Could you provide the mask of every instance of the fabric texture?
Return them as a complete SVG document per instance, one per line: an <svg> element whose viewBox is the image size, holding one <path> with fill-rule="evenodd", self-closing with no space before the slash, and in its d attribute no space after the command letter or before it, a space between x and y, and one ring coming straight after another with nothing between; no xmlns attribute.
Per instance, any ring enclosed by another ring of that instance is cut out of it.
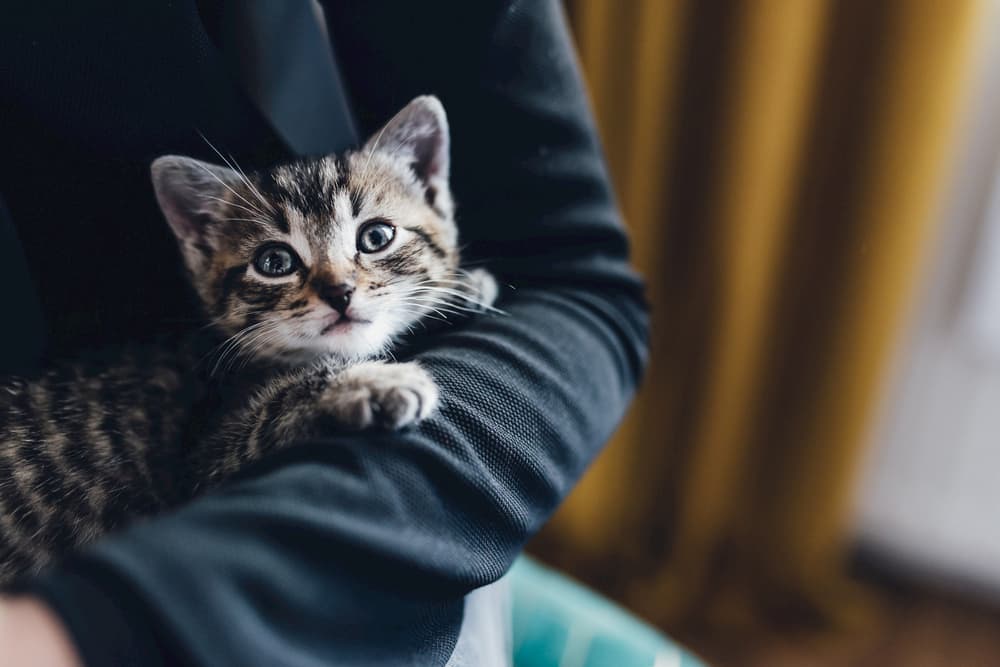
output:
<svg viewBox="0 0 1000 667"><path fill-rule="evenodd" d="M257 465L225 487L172 513L108 538L29 585L57 609L89 665L442 665L453 651L467 592L497 580L579 477L614 429L635 389L645 358L647 327L641 284L627 264L627 246L560 9L556 1L402 2L325 3L328 26L362 135L370 132L419 93L438 94L450 115L453 143L453 183L467 256L490 267L507 286L500 303L509 316L487 316L414 344L408 351L432 372L443 390L441 411L419 428L396 434L325 434ZM288 155L233 81L193 1L168 3L88 3L86 8L41 1L19 9L0 26L0 139L6 147L0 182L38 289L53 355L197 325L198 317L182 281L175 246L153 203L147 164L158 154L172 152L213 159L198 132L250 168Z"/></svg>

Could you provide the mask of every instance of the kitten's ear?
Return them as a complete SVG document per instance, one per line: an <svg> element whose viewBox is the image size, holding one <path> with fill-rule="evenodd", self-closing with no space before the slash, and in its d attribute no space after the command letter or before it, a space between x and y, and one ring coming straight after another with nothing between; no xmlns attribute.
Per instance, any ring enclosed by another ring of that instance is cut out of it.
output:
<svg viewBox="0 0 1000 667"><path fill-rule="evenodd" d="M159 205L171 228L183 245L202 243L206 240L206 223L214 211L220 210L220 200L229 188L234 188L240 177L233 170L186 157L169 155L155 159L151 166L152 181Z"/></svg>
<svg viewBox="0 0 1000 667"><path fill-rule="evenodd" d="M447 119L443 106L437 97L428 95L415 98L370 139L363 149L365 153L376 150L390 153L407 161L421 183L428 192L428 198L432 205L436 191L447 190L449 171L449 131Z"/></svg>

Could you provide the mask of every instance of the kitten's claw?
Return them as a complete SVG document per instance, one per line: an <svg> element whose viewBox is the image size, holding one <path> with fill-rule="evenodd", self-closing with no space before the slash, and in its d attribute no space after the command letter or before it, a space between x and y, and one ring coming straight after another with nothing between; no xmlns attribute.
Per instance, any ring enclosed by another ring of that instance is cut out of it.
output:
<svg viewBox="0 0 1000 667"><path fill-rule="evenodd" d="M438 390L430 374L414 362L395 363L367 362L348 368L324 398L324 407L341 426L352 429L381 428L389 430L396 430L423 420L433 412L438 402Z"/></svg>
<svg viewBox="0 0 1000 667"><path fill-rule="evenodd" d="M466 272L466 283L472 295L473 301L468 304L480 311L485 311L490 310L499 294L499 288L495 278L489 272L484 269L479 268L477 269L472 269Z"/></svg>

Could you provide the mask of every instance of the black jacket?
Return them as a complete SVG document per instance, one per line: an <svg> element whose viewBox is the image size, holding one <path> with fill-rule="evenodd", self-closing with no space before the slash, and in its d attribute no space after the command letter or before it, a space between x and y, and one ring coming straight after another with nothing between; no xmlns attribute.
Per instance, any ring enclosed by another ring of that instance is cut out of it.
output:
<svg viewBox="0 0 1000 667"><path fill-rule="evenodd" d="M643 366L647 331L640 283L627 265L627 247L560 8L554 0L419 2L325 2L331 37L358 127L366 135L417 94L434 93L442 99L452 125L453 183L466 250L510 285L501 302L509 317L485 317L422 341L417 355L440 382L443 400L441 412L418 429L390 435L334 433L279 454L206 498L104 540L30 584L64 618L88 665L442 665L451 652L461 621L463 594L502 575L529 536L542 525L610 435L626 408ZM39 299L48 352L71 354L82 347L150 336L163 329L193 326L199 319L183 280L174 242L155 207L147 172L150 159L168 151L213 159L198 131L251 167L286 157L276 137L228 71L193 1L66 3L37 0L5 9L0 24L0 191L15 225ZM30 342L7 353L8 369L33 351ZM13 260L3 268L8 286L24 280ZM25 307L23 325L31 330L31 307Z"/></svg>

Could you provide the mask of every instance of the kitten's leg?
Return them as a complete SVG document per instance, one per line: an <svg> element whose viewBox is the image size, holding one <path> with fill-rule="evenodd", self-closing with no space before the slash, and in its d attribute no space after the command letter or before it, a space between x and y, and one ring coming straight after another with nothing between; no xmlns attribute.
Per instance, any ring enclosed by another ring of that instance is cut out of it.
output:
<svg viewBox="0 0 1000 667"><path fill-rule="evenodd" d="M319 400L318 408L341 426L350 429L362 429L373 427L395 430L420 421L429 416L437 406L438 390L431 375L416 362L394 363L371 361L352 366L341 372Z"/></svg>
<svg viewBox="0 0 1000 667"><path fill-rule="evenodd" d="M346 430L377 428L394 430L419 422L431 414L438 404L438 390L431 375L416 362L398 363L369 361L342 368L320 365L274 378L251 402L250 406L228 419L197 456L200 460L195 463L195 478L205 478L214 483L234 473L246 464L271 451L310 437L324 423Z"/></svg>

